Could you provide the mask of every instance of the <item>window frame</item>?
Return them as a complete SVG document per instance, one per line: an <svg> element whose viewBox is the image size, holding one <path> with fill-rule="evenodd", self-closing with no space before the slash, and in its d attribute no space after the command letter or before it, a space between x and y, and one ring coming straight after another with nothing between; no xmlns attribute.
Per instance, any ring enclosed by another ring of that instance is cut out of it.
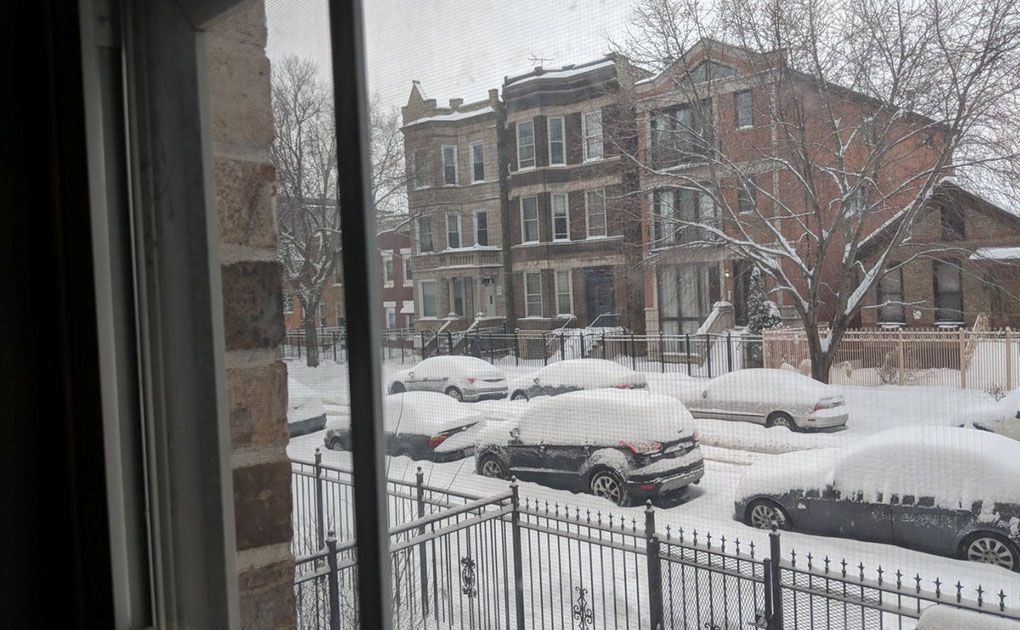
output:
<svg viewBox="0 0 1020 630"><path fill-rule="evenodd" d="M525 310L525 318L542 318L544 315L544 308L542 296L542 280L540 271L527 271L523 273L523 290ZM536 293L529 293L529 289L528 282L529 278L537 278L538 289ZM537 302L538 314L532 314L532 308L533 301L528 298L537 296Z"/></svg>
<svg viewBox="0 0 1020 630"><path fill-rule="evenodd" d="M565 116L550 116L546 118L547 128L548 166L565 166L567 161L566 146ZM559 124L559 132L560 136L559 140L554 140L552 132L552 121L556 120ZM560 147L560 161L556 162L553 158L553 145L557 143Z"/></svg>
<svg viewBox="0 0 1020 630"><path fill-rule="evenodd" d="M608 229L608 214L605 199L605 188L585 190L585 221L586 229L585 231L586 239L595 239L608 238L609 234ZM597 198L601 199L602 213L602 234L593 234L591 223L591 205L590 200L593 195Z"/></svg>
<svg viewBox="0 0 1020 630"><path fill-rule="evenodd" d="M471 184L485 182L484 146L483 141L476 141L469 144L469 155L471 163ZM479 166L481 169L481 178L477 177L477 172ZM475 150L477 146L479 153L476 160Z"/></svg>
<svg viewBox="0 0 1020 630"><path fill-rule="evenodd" d="M443 177L443 186L459 186L458 145L443 144L441 147L441 161ZM452 166L453 174L453 182L447 180L447 169ZM447 164L447 150L452 148L452 163Z"/></svg>
<svg viewBox="0 0 1020 630"><path fill-rule="evenodd" d="M517 161L517 170L529 170L537 167L537 157L535 127L533 119L518 121L515 126L516 147ZM531 136L530 147L531 151L530 164L524 166L522 158L522 147L525 146L521 141L521 129L525 126L531 129Z"/></svg>
<svg viewBox="0 0 1020 630"><path fill-rule="evenodd" d="M438 285L436 279L429 278L418 280L418 293L420 305L419 308L419 319L438 319L439 315L438 292ZM426 313L426 309L427 305L425 287L427 286L431 287L434 313L430 315Z"/></svg>
<svg viewBox="0 0 1020 630"><path fill-rule="evenodd" d="M965 323L965 314L963 274L962 262L958 259L949 258L932 260L933 320L936 325L956 325ZM943 266L950 266L955 268L958 289L953 291L946 291L939 286L939 269ZM939 303L944 301L947 293L958 297L955 301L960 308L951 308ZM953 311L959 315L951 319L944 316L946 310ZM944 313L940 317L940 311Z"/></svg>
<svg viewBox="0 0 1020 630"><path fill-rule="evenodd" d="M568 268L554 270L554 284L555 310L557 316L570 315L574 315L573 296L573 269ZM562 291L560 276L561 273L566 273L566 292ZM568 301L568 309L564 311L561 307L560 300L565 295Z"/></svg>
<svg viewBox="0 0 1020 630"><path fill-rule="evenodd" d="M423 214L416 217L416 231L417 233L416 246L419 253L431 253L435 251L435 247L432 220L431 215ZM427 248L422 248L423 240L429 244ZM427 230L423 230L422 222L427 223ZM424 240L423 235L426 237Z"/></svg>
<svg viewBox="0 0 1020 630"><path fill-rule="evenodd" d="M757 188L752 177L746 176L740 178L737 187L737 192L738 214L746 215L755 213L757 208ZM745 210L745 202L748 204Z"/></svg>
<svg viewBox="0 0 1020 630"><path fill-rule="evenodd" d="M590 162L605 159L604 124L603 110L600 109L587 112L583 112L581 116L582 137L582 152L583 162ZM589 116L597 116L598 120L598 136L593 135L589 136L589 128L590 124L588 121ZM599 146L598 155L593 156L589 148L589 141L596 138L597 136Z"/></svg>
<svg viewBox="0 0 1020 630"><path fill-rule="evenodd" d="M399 251L401 259L402 285L404 287L413 287L413 279L412 252L410 248L401 248Z"/></svg>
<svg viewBox="0 0 1020 630"><path fill-rule="evenodd" d="M539 217L540 213L537 195L522 196L519 201L519 205L521 221L521 244L541 242L541 238L540 221ZM525 215L525 201L534 199L534 211L535 239L527 239L527 226L529 222Z"/></svg>
<svg viewBox="0 0 1020 630"><path fill-rule="evenodd" d="M392 251L385 251L381 253L382 279L384 288L393 288L395 285L395 269L394 256Z"/></svg>
<svg viewBox="0 0 1020 630"><path fill-rule="evenodd" d="M479 247L489 247L488 228L488 211L484 209L476 209L473 213L474 239L475 245ZM481 231L479 227L479 216L484 217L484 232ZM478 236L484 233L485 239L485 243L481 243Z"/></svg>
<svg viewBox="0 0 1020 630"><path fill-rule="evenodd" d="M570 220L569 197L568 193L550 193L550 218L551 236L553 242L570 242ZM565 223L565 233L562 237L558 237L556 224L557 220L556 198L561 198L563 202L563 214L562 219Z"/></svg>
<svg viewBox="0 0 1020 630"><path fill-rule="evenodd" d="M861 129L864 142L871 145L875 145L877 141L876 119L874 114L864 114L862 117Z"/></svg>
<svg viewBox="0 0 1020 630"><path fill-rule="evenodd" d="M903 266L894 262L876 284L876 306L878 306L878 314L876 320L879 325L886 325L891 324L902 325L906 323L905 292L903 281ZM898 292L887 292L882 284L892 274L898 275L899 288ZM885 316L886 309L898 309L900 316L890 318ZM890 301L890 295L898 295L897 303L883 306L883 304Z"/></svg>
<svg viewBox="0 0 1020 630"><path fill-rule="evenodd" d="M941 204L939 208L939 217L940 237L943 242L957 242L966 240L966 219L964 209L959 204Z"/></svg>
<svg viewBox="0 0 1020 630"><path fill-rule="evenodd" d="M428 150L424 148L413 149L412 156L412 183L415 190L429 189L430 185L428 174L427 159Z"/></svg>
<svg viewBox="0 0 1020 630"><path fill-rule="evenodd" d="M752 89L748 88L734 92L734 122L736 130L744 130L754 128L753 99ZM747 100L746 104L747 112L746 110L748 120L746 124L741 124L741 98L746 96Z"/></svg>
<svg viewBox="0 0 1020 630"><path fill-rule="evenodd" d="M458 212L447 211L445 214L446 233L446 249L451 250L462 249L464 246L461 216ZM456 234L457 246L451 245L451 235ZM457 227L455 232L450 229L455 225ZM451 222L451 218L456 220Z"/></svg>

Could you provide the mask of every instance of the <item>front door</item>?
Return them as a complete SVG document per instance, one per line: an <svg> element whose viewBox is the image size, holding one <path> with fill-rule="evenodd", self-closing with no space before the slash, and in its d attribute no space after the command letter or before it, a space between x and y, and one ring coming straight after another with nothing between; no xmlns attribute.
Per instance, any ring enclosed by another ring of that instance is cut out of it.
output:
<svg viewBox="0 0 1020 630"><path fill-rule="evenodd" d="M612 271L610 267L593 267L584 269L586 305L588 322L589 324L599 316L614 313L615 309L615 297L613 289Z"/></svg>
<svg viewBox="0 0 1020 630"><path fill-rule="evenodd" d="M496 313L495 308L495 280L492 278L482 278L482 309L486 316L490 317L494 317Z"/></svg>

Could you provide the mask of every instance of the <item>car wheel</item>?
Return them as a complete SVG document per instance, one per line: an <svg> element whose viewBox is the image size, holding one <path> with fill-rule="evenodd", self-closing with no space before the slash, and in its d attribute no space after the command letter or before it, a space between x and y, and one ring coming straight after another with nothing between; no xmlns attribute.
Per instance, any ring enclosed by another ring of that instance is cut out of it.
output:
<svg viewBox="0 0 1020 630"><path fill-rule="evenodd" d="M500 459L491 454L482 456L478 463L478 469L481 475L487 477L501 479L507 479L509 476L509 471L506 465Z"/></svg>
<svg viewBox="0 0 1020 630"><path fill-rule="evenodd" d="M396 394L405 393L406 389L404 385L400 382L396 382L391 385L390 390L390 394Z"/></svg>
<svg viewBox="0 0 1020 630"><path fill-rule="evenodd" d="M511 400L517 401L518 400L523 400L527 401L528 397L526 393L520 390L516 390L511 396Z"/></svg>
<svg viewBox="0 0 1020 630"><path fill-rule="evenodd" d="M336 436L333 436L326 445L328 449L333 450L342 450L343 446L343 443L340 437Z"/></svg>
<svg viewBox="0 0 1020 630"><path fill-rule="evenodd" d="M591 477L589 485L592 494L599 497L607 499L620 506L625 506L629 505L629 498L626 487L621 476L614 471L606 469L602 469L595 472Z"/></svg>
<svg viewBox="0 0 1020 630"><path fill-rule="evenodd" d="M1020 552L1015 545L1003 536L992 532L984 532L969 536L961 546L960 554L961 558L969 561L989 564L1020 572Z"/></svg>
<svg viewBox="0 0 1020 630"><path fill-rule="evenodd" d="M773 522L780 529L789 529L791 524L788 515L782 507L773 501L766 499L759 499L754 501L748 506L745 516L745 523L750 526L755 528L768 530L772 528Z"/></svg>
<svg viewBox="0 0 1020 630"><path fill-rule="evenodd" d="M768 416L766 424L767 428L778 427L785 427L792 431L796 431L797 427L790 415L784 412L774 412Z"/></svg>
<svg viewBox="0 0 1020 630"><path fill-rule="evenodd" d="M463 402L463 395L461 391L455 387L450 387L446 389L445 394L458 401L459 402Z"/></svg>

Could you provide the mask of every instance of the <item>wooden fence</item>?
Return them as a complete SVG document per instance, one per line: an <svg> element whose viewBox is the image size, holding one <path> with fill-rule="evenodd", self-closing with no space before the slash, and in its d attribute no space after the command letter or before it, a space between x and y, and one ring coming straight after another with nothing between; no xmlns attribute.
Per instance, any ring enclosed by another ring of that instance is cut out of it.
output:
<svg viewBox="0 0 1020 630"><path fill-rule="evenodd" d="M890 330L880 329L848 331L837 348L830 381L834 383L869 386L888 384L895 385L923 385L981 389L994 394L1008 391L1017 386L1016 372L1020 363L1020 335L1010 330L961 329L957 330L927 329ZM804 371L810 358L806 337L803 329L779 329L763 331L763 364L771 368L791 367Z"/></svg>

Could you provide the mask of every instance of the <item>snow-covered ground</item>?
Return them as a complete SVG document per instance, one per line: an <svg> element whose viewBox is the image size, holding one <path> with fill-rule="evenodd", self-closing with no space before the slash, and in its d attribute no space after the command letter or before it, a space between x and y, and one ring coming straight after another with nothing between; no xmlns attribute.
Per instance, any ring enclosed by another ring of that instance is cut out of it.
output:
<svg viewBox="0 0 1020 630"><path fill-rule="evenodd" d="M845 429L824 433L797 433L745 423L702 419L695 421L706 457L706 474L685 503L656 511L659 530L667 526L707 532L767 548L767 535L733 519L734 489L748 465L787 461L779 454L816 448L853 446L864 437L895 427L956 425L979 408L992 408L996 402L986 393L973 390L913 386L841 387L850 415ZM1008 570L903 549L895 546L785 532L781 535L785 551L795 550L800 558L810 552L816 558L828 557L836 562L844 558L853 566L863 563L872 578L878 566L889 573L899 569L909 576L920 574L929 589L936 576L944 582L963 582L966 597L973 599L978 584L988 593L1005 592L1008 607L1020 603L1020 579ZM416 462L400 456L389 461L389 477L413 481L417 465L423 467L427 484L482 496L505 491L505 482L476 476L473 458L442 464ZM287 361L291 377L320 394L329 413L346 413L347 365L328 362L313 370L296 361ZM599 498L524 483L521 490L523 497L614 513L625 513L628 518L643 519L641 508L618 508ZM683 388L697 385L697 380L678 373L647 373L650 391L674 395ZM293 439L288 452L293 459L310 461L322 443L321 432ZM527 408L524 402L490 401L475 404L504 411ZM324 462L349 467L349 453L323 450ZM509 379L525 376L542 365L505 368ZM383 364L384 379L401 368L400 362Z"/></svg>

